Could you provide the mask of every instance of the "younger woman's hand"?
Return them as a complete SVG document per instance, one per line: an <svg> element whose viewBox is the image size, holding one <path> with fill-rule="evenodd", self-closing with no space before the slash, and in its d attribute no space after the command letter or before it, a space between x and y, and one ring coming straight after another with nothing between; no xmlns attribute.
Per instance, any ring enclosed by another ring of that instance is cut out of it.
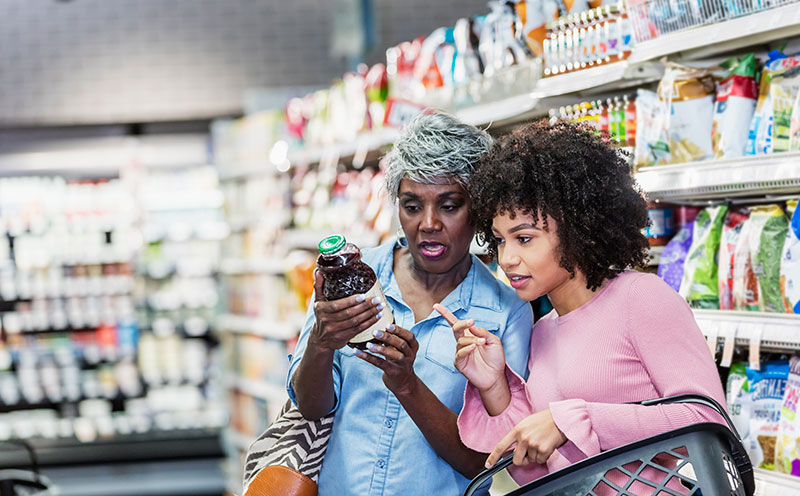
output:
<svg viewBox="0 0 800 496"><path fill-rule="evenodd" d="M505 358L502 343L498 337L482 328L474 326L475 322L471 320L458 320L454 314L440 304L435 304L434 309L444 317L452 327L457 344L454 365L479 391L486 391L497 387L499 383L505 382Z"/></svg>
<svg viewBox="0 0 800 496"><path fill-rule="evenodd" d="M513 463L518 466L532 463L545 464L555 450L561 446L567 441L566 437L556 425L549 409L530 415L517 424L496 446L486 461L486 467L491 468L515 443Z"/></svg>
<svg viewBox="0 0 800 496"><path fill-rule="evenodd" d="M370 353L359 350L355 352L356 356L382 370L384 383L395 395L399 395L412 393L418 379L414 371L413 366L419 346L418 342L413 333L392 323L384 330L376 330L373 334L381 344L368 343L367 348Z"/></svg>

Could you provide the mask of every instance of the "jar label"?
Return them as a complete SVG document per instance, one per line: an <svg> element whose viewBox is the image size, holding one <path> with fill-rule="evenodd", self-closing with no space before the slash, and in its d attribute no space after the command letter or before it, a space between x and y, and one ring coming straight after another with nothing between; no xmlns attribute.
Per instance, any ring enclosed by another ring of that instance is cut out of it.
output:
<svg viewBox="0 0 800 496"><path fill-rule="evenodd" d="M384 307L382 317L370 327L357 335L348 342L355 344L367 342L374 338L373 331L378 329L383 330L394 322L392 312L387 300L377 279L375 283L369 291L364 294L366 301L370 301L377 297Z"/></svg>

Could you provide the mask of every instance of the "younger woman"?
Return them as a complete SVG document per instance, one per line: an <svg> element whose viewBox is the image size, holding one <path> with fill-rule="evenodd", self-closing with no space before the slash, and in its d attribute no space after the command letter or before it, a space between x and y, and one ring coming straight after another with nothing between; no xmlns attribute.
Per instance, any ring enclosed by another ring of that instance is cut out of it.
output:
<svg viewBox="0 0 800 496"><path fill-rule="evenodd" d="M702 406L683 404L643 406L627 403L690 392L707 395L725 404L720 380L705 341L686 302L657 276L628 270L646 263L648 243L642 233L647 221L646 202L636 189L626 160L593 132L575 125L538 123L522 126L500 140L470 180L474 217L479 234L489 245L520 298L530 301L546 294L555 309L533 326L527 382L507 366L501 340L465 319L453 326L458 345L454 364L468 379L465 403L458 420L459 433L466 447L490 454L485 465L492 466L506 451L514 450L513 477L522 484L584 458L612 448L693 423L720 420L718 414ZM666 475L651 469L645 477L658 482ZM634 494L651 494L644 488L632 487Z"/></svg>

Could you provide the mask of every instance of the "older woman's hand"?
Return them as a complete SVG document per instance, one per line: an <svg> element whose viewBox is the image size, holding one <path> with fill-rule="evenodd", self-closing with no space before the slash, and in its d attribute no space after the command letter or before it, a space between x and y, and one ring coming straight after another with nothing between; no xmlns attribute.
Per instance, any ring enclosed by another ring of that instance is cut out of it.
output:
<svg viewBox="0 0 800 496"><path fill-rule="evenodd" d="M325 300L322 289L323 278L320 272L315 272L315 300L313 306L315 321L309 337L309 345L324 350L332 352L345 346L348 341L374 324L380 317L382 311L391 311L382 307L377 300L365 301L363 295L356 295L332 301Z"/></svg>
<svg viewBox="0 0 800 496"><path fill-rule="evenodd" d="M367 348L373 355L356 349L356 355L363 360L383 370L383 381L387 388L397 396L411 392L416 385L417 377L414 371L413 366L419 346L418 342L412 332L393 324L383 331L376 330L374 334L376 340L383 344L368 343Z"/></svg>

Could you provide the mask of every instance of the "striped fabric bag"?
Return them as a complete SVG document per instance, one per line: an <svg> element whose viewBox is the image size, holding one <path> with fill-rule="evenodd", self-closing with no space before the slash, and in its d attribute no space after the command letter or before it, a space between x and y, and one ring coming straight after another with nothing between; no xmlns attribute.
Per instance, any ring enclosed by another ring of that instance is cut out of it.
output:
<svg viewBox="0 0 800 496"><path fill-rule="evenodd" d="M306 420L294 404L289 399L278 417L257 440L252 443L247 453L244 472L243 490L245 496L317 496L317 482L323 459L332 430L334 413L315 421Z"/></svg>

